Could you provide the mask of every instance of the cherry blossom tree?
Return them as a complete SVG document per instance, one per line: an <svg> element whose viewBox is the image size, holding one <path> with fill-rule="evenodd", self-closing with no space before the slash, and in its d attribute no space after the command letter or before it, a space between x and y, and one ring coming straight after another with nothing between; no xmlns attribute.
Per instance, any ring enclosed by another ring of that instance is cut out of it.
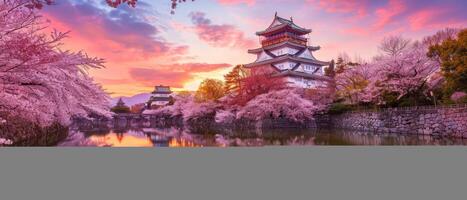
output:
<svg viewBox="0 0 467 200"><path fill-rule="evenodd" d="M228 124L234 122L236 118L236 117L235 113L230 110L218 110L217 112L216 110L215 121L218 123L224 123Z"/></svg>
<svg viewBox="0 0 467 200"><path fill-rule="evenodd" d="M452 101L457 102L461 102L463 99L464 101L467 100L467 93L463 92L455 92L450 96L452 97L450 97Z"/></svg>
<svg viewBox="0 0 467 200"><path fill-rule="evenodd" d="M345 69L341 73L337 73L335 78L336 82L337 94L341 97L345 99L351 104L356 104L360 102L370 102L372 99L371 91L369 91L370 87L369 86L370 82L375 81L374 77L377 72L373 66L369 64L360 64Z"/></svg>
<svg viewBox="0 0 467 200"><path fill-rule="evenodd" d="M319 86L315 88L295 89L302 97L315 103L315 104L326 105L330 104L335 100L336 96L335 92L334 83L331 82L324 86Z"/></svg>
<svg viewBox="0 0 467 200"><path fill-rule="evenodd" d="M218 106L215 102L205 102L199 103L192 101L185 105L185 108L182 113L183 113L183 120L186 122L194 121L205 118L209 118L214 117L216 110Z"/></svg>
<svg viewBox="0 0 467 200"><path fill-rule="evenodd" d="M440 64L434 59L428 57L427 54L429 46L427 43L417 41L411 42L401 37L392 37L388 39L384 39L380 47L385 54L378 56L371 62L367 64L361 64L353 67L336 76L337 85L340 93L344 93L346 98L352 103L367 102L372 102L378 104L388 104L389 100L394 101L398 101L404 98L412 99L411 101L416 104L420 101L426 101L430 84L430 82L435 80L436 75L440 69Z"/></svg>
<svg viewBox="0 0 467 200"><path fill-rule="evenodd" d="M184 2L186 2L186 0L170 0L171 2L171 7L172 9L171 14L174 14L175 11L174 11L177 7L178 4ZM191 0L194 1L196 0Z"/></svg>
<svg viewBox="0 0 467 200"><path fill-rule="evenodd" d="M262 72L258 72L250 75L246 77L241 79L240 85L241 89L228 95L230 97L226 99L225 103L233 105L238 105L242 106L252 99L259 95L267 93L276 90L284 89L286 84L283 78L279 77L275 77L270 73L266 71Z"/></svg>
<svg viewBox="0 0 467 200"><path fill-rule="evenodd" d="M125 3L129 5L130 6L135 7L137 2L137 0L106 0L107 4L112 7L116 7L120 5L120 4L124 4Z"/></svg>
<svg viewBox="0 0 467 200"><path fill-rule="evenodd" d="M3 0L4 4L15 2L21 2L23 7L24 6L25 6L32 9L40 9L45 5L50 5L54 4L57 0ZM127 4L127 5L132 7L136 7L138 0L105 0L106 3L111 7L116 8L122 4ZM171 4L171 5L172 10L171 12L173 15L179 3L186 2L186 0L168 0Z"/></svg>
<svg viewBox="0 0 467 200"><path fill-rule="evenodd" d="M145 110L144 109L143 114L150 115L165 115L173 117L181 117L183 116L183 112L188 104L191 104L194 100L194 95L190 93L177 93L174 97L174 104L172 105L166 106L156 109L151 109Z"/></svg>
<svg viewBox="0 0 467 200"><path fill-rule="evenodd" d="M87 70L93 68L98 69L104 67L102 59L89 57L86 53L60 50L61 42L68 34L55 31L48 35L43 33L48 24L38 15L31 3L48 3L52 1L6 0L0 3L0 91L0 112L21 116L44 125L48 125L55 121L65 125L70 123L72 117L87 117L91 115L100 115L109 116L109 97L98 84L94 83L93 79L88 75Z"/></svg>
<svg viewBox="0 0 467 200"><path fill-rule="evenodd" d="M174 104L160 108L151 110L146 110L142 113L146 115L161 116L168 116L174 118L180 117L185 122L193 121L199 119L209 116L215 116L215 110L218 109L219 105L213 101L199 102L195 100L195 96L192 94L179 94L174 96Z"/></svg>
<svg viewBox="0 0 467 200"><path fill-rule="evenodd" d="M241 108L237 114L236 118L239 119L243 118L257 121L270 118L285 118L292 121L299 122L303 122L307 120L312 120L315 113L324 109L325 107L324 105L320 105L306 99L299 95L296 90L288 89L283 89L285 90L272 91L268 93L260 95L248 102L245 106Z"/></svg>
<svg viewBox="0 0 467 200"><path fill-rule="evenodd" d="M166 116L174 118L180 117L184 122L189 124L198 122L205 123L209 123L214 120L217 123L224 123L228 124L240 120L247 120L258 121L270 118L284 118L296 122L304 122L308 120L312 120L315 113L324 110L330 102L311 99L309 96L316 95L323 95L322 91L314 94L305 94L305 92L299 89L293 89L288 88L280 90L272 90L264 94L258 95L244 105L230 104L225 104L225 102L230 102L230 100L224 100L232 97L226 96L218 102L213 101L197 102L193 94L185 95L177 95L174 97L175 101L173 105L167 106L153 110L145 110L143 114L155 116Z"/></svg>
<svg viewBox="0 0 467 200"><path fill-rule="evenodd" d="M387 54L387 55L396 56L400 54L404 50L410 46L410 40L406 39L401 36L389 36L391 37L387 37L382 40L380 46L379 45L379 50Z"/></svg>
<svg viewBox="0 0 467 200"><path fill-rule="evenodd" d="M427 56L429 45L418 41L416 41L407 45L403 48L393 52L389 51L387 55L382 55L372 63L371 67L377 70L376 74L372 79L369 85L374 101L383 104L389 103L382 97L386 94L392 94L397 95L396 100L400 100L402 98L410 98L413 103L417 104L425 99L423 96L427 96L429 81L440 69L439 63L435 60ZM401 39L400 41L401 45L395 45L398 46L404 46L407 40Z"/></svg>
<svg viewBox="0 0 467 200"><path fill-rule="evenodd" d="M107 4L110 6L115 8L122 4L128 4L129 6L134 7L136 6L138 0L106 0ZM171 13L173 14L175 9L176 9L178 4L184 2L186 2L186 0L169 0L171 2L171 6L172 10ZM191 0L193 1L195 0Z"/></svg>

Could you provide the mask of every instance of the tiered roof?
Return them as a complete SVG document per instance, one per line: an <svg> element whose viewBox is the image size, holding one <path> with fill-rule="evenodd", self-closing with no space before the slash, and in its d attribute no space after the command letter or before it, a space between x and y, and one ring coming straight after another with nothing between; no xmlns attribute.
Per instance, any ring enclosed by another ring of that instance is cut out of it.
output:
<svg viewBox="0 0 467 200"><path fill-rule="evenodd" d="M121 107L124 106L125 106L125 104L123 100L121 99L123 98L119 98L119 99L116 105Z"/></svg>
<svg viewBox="0 0 467 200"><path fill-rule="evenodd" d="M331 78L316 74L317 70L322 70L322 66L328 65L331 63L318 60L313 56L312 52L320 49L320 46L307 46L308 39L302 36L311 32L311 29L302 28L294 23L292 19L288 20L280 17L276 14L273 21L269 27L266 30L255 33L260 36L264 36L264 39L261 41L262 47L254 49L248 50L248 53L257 54L259 59L263 52L270 58L263 60L258 60L255 62L244 65L248 68L266 66L271 66L277 73L273 76L281 76L300 77L317 80L327 81L331 81ZM273 51L284 48L284 46L298 50L294 53L278 54L274 54ZM306 72L298 69L303 65L319 66L313 71ZM282 69L275 65L287 62L296 64L286 69Z"/></svg>
<svg viewBox="0 0 467 200"><path fill-rule="evenodd" d="M303 28L299 26L294 23L292 17L290 20L283 18L279 17L276 12L274 20L268 28L262 31L261 31L255 33L259 36L265 36L285 31L286 30L300 35L304 35L312 32L312 30L310 29Z"/></svg>
<svg viewBox="0 0 467 200"><path fill-rule="evenodd" d="M311 59L299 57L298 58L297 54L293 55L287 54L285 54L280 56L274 57L271 59L261 61L248 64L245 65L245 67L251 67L263 65L268 64L272 64L279 63L283 61L293 61L306 64L311 64L315 65L324 66L329 65L329 62L327 62Z"/></svg>
<svg viewBox="0 0 467 200"><path fill-rule="evenodd" d="M151 93L154 94L171 94L172 92L170 88L170 86L166 86L158 85L160 86L155 86L155 90Z"/></svg>
<svg viewBox="0 0 467 200"><path fill-rule="evenodd" d="M274 75L275 76L289 76L302 77L311 78L317 80L328 81L332 81L332 78L328 77L329 76L324 76L313 74L296 71L290 70L284 70L279 73Z"/></svg>
<svg viewBox="0 0 467 200"><path fill-rule="evenodd" d="M248 53L255 54L260 53L264 50L268 50L269 51L280 48L285 46L294 48L301 49L307 48L311 51L316 51L320 49L322 47L318 46L311 46L305 47L302 45L294 43L289 41L285 41L277 44L267 46L248 50Z"/></svg>

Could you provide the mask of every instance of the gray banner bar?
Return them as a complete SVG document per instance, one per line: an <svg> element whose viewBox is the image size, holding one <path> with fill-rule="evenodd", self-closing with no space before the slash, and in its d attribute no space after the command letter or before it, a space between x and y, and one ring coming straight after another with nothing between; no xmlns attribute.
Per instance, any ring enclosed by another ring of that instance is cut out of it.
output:
<svg viewBox="0 0 467 200"><path fill-rule="evenodd" d="M131 200L148 199L172 199L177 200L190 199L230 199L241 200L278 199L282 200L305 199L327 199L331 200L348 199L386 199L390 200L401 199L420 200L435 199L467 199L467 155L466 148L460 147L276 147L272 148L227 148L179 149L157 148L153 149L125 148L0 148L0 199L11 200L45 199L49 200L60 199L94 200L117 199Z"/></svg>

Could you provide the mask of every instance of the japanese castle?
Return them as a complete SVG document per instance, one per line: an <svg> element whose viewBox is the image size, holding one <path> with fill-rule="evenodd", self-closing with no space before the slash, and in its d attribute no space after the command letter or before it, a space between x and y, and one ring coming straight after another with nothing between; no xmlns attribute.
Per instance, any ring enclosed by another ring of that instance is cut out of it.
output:
<svg viewBox="0 0 467 200"><path fill-rule="evenodd" d="M172 92L169 86L165 86L159 85L160 86L155 86L155 90L153 91L149 101L148 102L148 107L153 109L161 107L166 105L169 104L172 99Z"/></svg>
<svg viewBox="0 0 467 200"><path fill-rule="evenodd" d="M331 65L331 62L326 62L318 60L313 56L313 52L319 50L320 46L308 46L308 39L306 36L310 34L313 30L300 27L294 23L292 18L286 19L279 17L276 12L274 19L270 26L266 30L255 33L260 37L261 48L248 50L248 53L257 55L257 59L252 63L244 65L246 68L251 69L252 74L259 73L273 73L273 76L285 78L286 83L291 87L304 88L315 88L328 85L326 84L332 81L332 78L325 76L323 66Z"/></svg>

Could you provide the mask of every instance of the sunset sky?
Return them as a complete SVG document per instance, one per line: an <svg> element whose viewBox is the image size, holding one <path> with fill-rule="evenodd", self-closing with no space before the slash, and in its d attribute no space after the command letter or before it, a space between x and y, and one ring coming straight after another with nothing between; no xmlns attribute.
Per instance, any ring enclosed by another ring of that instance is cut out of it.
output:
<svg viewBox="0 0 467 200"><path fill-rule="evenodd" d="M389 0L385 1L355 0L340 1L336 0L199 0L180 4L171 16L170 0L139 0L136 9L124 6L114 9L107 6L100 0L57 0L57 5L49 6L40 12L51 21L53 27L61 31L72 31L63 48L75 50L83 50L92 56L102 57L107 61L105 69L90 71L91 75L113 96L128 96L153 90L154 85L164 84L180 89L195 90L203 79L208 77L222 79L224 74L230 70L233 65L244 64L254 61L254 56L247 53L247 49L259 47L258 39L254 32L265 29L271 23L275 12L280 16L286 18L293 17L295 24L314 30L310 36L311 44L321 46L321 50L315 53L316 58L327 61L337 57L340 53L345 52L352 57L357 56L368 59L377 54L377 45L383 37L391 35L401 35L415 40L434 33L438 30L447 27L459 28L467 26L467 0L407 0Z"/></svg>

